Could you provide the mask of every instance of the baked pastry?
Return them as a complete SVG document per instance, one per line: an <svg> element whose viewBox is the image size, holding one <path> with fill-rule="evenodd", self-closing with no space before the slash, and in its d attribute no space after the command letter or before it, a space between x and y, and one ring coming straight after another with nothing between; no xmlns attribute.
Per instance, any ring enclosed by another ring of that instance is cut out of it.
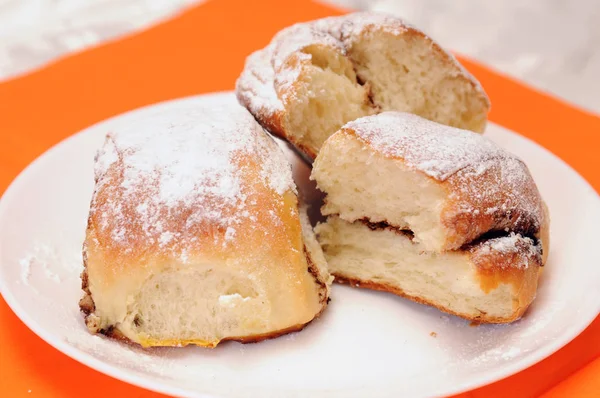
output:
<svg viewBox="0 0 600 398"><path fill-rule="evenodd" d="M548 253L548 215L540 194L525 164L484 137L471 132L442 125L408 113L387 112L351 121L326 141L315 161L311 177L326 195L322 213L328 217L326 222L317 227L318 238L324 250L330 271L338 281L395 293L474 321L498 323L514 321L520 317L535 297L538 275Z"/></svg>
<svg viewBox="0 0 600 398"><path fill-rule="evenodd" d="M444 51L437 43L420 31L397 18L381 14L360 12L338 17L332 17L291 26L278 33L267 47L249 55L236 87L238 99L269 132L288 140L310 159L314 159L324 141L347 122L383 111L400 111L413 113L437 122L483 133L490 103L478 81L465 70L452 55Z"/></svg>
<svg viewBox="0 0 600 398"><path fill-rule="evenodd" d="M333 215L324 223L317 226L319 240L323 246L330 269L335 276L335 281L358 287L390 292L417 302L434 306L443 311L480 323L500 323L511 322L521 317L535 297L541 260L541 249L532 239L516 234L480 240L461 249L439 253L425 250L421 244L413 242L410 233L387 226L367 223L360 221L351 223Z"/></svg>
<svg viewBox="0 0 600 398"><path fill-rule="evenodd" d="M299 206L290 167L280 149L243 107L231 100L218 102L208 109L192 102L174 109L147 114L111 132L96 157L94 190L83 251L85 268L82 275L84 296L80 303L89 330L148 346L179 346L191 344L212 347L225 340L253 342L301 329L323 311L328 301L330 280L323 255L304 212Z"/></svg>

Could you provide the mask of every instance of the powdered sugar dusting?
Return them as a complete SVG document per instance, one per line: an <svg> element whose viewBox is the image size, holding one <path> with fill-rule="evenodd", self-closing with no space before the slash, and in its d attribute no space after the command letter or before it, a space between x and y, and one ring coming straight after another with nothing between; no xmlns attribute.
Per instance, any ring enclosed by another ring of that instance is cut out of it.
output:
<svg viewBox="0 0 600 398"><path fill-rule="evenodd" d="M92 355L98 359L104 362L118 365L124 369L151 374L154 376L163 376L167 374L167 370L172 367L175 361L169 354L173 353L174 348L157 348L152 350L144 349L139 347L122 344L115 346L115 341L100 335L91 335L88 331L83 328L68 328L64 333L64 339L68 344Z"/></svg>
<svg viewBox="0 0 600 398"><path fill-rule="evenodd" d="M228 227L225 234L225 240L228 241L232 241L236 234L236 229L232 227Z"/></svg>
<svg viewBox="0 0 600 398"><path fill-rule="evenodd" d="M160 234L159 242L160 246L164 246L168 244L175 236L176 235L169 231L167 231Z"/></svg>
<svg viewBox="0 0 600 398"><path fill-rule="evenodd" d="M20 274L21 278L21 282L25 285L29 285L29 279L31 275L31 264L34 258L33 254L28 254L27 256L19 260L19 264L21 268L21 272Z"/></svg>
<svg viewBox="0 0 600 398"><path fill-rule="evenodd" d="M358 137L386 156L404 159L405 164L420 171L438 180L443 181L453 174L469 165L476 165L475 173L482 174L490 165L486 160L502 158L515 158L490 140L478 134L436 123L412 114L396 112L385 112L380 114L361 118L346 124L343 128L353 130Z"/></svg>
<svg viewBox="0 0 600 398"><path fill-rule="evenodd" d="M511 233L507 236L488 239L480 243L472 249L473 259L476 263L483 261L484 258L491 255L496 256L501 255L511 261L499 261L495 262L495 266L526 269L530 266L539 266L541 262L541 246L529 238L516 233Z"/></svg>
<svg viewBox="0 0 600 398"><path fill-rule="evenodd" d="M492 239L487 242L487 246L489 246L491 250L497 251L502 253L513 252L517 250L517 242L521 241L526 244L532 245L533 241L529 238L525 237L521 237L520 235L513 233L512 232L509 236L501 239Z"/></svg>
<svg viewBox="0 0 600 398"><path fill-rule="evenodd" d="M410 30L422 32L412 25L397 17L383 13L369 12L357 12L338 17L333 17L317 20L313 22L316 29L327 32L338 40L344 43L345 48L352 46L365 32L371 31L376 29L390 33L394 35L400 35Z"/></svg>
<svg viewBox="0 0 600 398"><path fill-rule="evenodd" d="M19 260L19 264L21 268L21 281L24 285L29 286L29 280L32 274L32 268L36 268L40 269L45 277L46 278L56 283L60 283L61 279L59 275L51 269L49 262L54 261L65 261L63 260L58 260L58 257L53 247L43 244L36 244L32 252L28 254Z"/></svg>
<svg viewBox="0 0 600 398"><path fill-rule="evenodd" d="M267 47L250 55L246 61L244 70L236 84L238 94L242 99L246 98L249 101L243 101L253 114L261 114L267 118L272 118L276 113L284 111L285 96L289 93L291 85L296 81L300 73L302 61L311 61L311 55L303 52L303 49L311 45L318 44L336 48L341 52L345 52L343 44L325 29L321 29L315 25L316 21L312 22L295 24L279 32ZM291 56L296 57L295 62L286 62ZM336 18L327 18L324 20L330 20Z"/></svg>
<svg viewBox="0 0 600 398"><path fill-rule="evenodd" d="M267 47L252 54L247 58L244 70L237 82L236 89L239 98L250 111L266 124L273 123L272 118L283 111L287 95L294 95L291 87L299 77L302 66L311 60L312 56L304 49L313 45L335 48L340 54L345 55L362 36L375 29L397 35L410 31L418 32L431 42L432 47L438 48L455 67L451 74L463 77L470 81L481 96L488 98L479 82L459 63L453 55L443 50L441 46L413 26L396 17L380 13L366 12L357 12L338 17L331 17L293 25L279 32Z"/></svg>
<svg viewBox="0 0 600 398"><path fill-rule="evenodd" d="M448 197L450 205L443 210L442 221L461 233L462 239L455 239L453 248L458 248L490 230L503 230L517 232L527 236L538 236L542 223L545 219L540 195L526 165L518 158L499 147L492 141L478 134L436 123L412 114L396 112L385 112L380 114L361 118L346 124L342 129L344 134L356 136L368 148L390 158L401 159L403 164L445 184L449 188Z"/></svg>
<svg viewBox="0 0 600 398"><path fill-rule="evenodd" d="M105 145L98 153L95 165L96 187L91 210L100 221L98 226L107 233L115 243L128 246L132 234L148 243L166 247L181 239L193 239L193 236L184 237L186 231L200 224L214 226L227 231L226 239L233 239L236 226L252 215L245 209L250 187L255 182L243 180L249 177L241 171L248 166L249 159L259 165L258 182L280 195L288 191L295 191L289 163L275 142L267 135L246 110L229 99L215 102L212 107L198 107L193 104L183 105L176 109L155 111L121 125L108 134ZM181 226L172 220L185 219L185 225ZM98 192L103 192L102 199L98 199Z"/></svg>
<svg viewBox="0 0 600 398"><path fill-rule="evenodd" d="M263 50L255 52L248 57L244 71L236 83L236 89L241 95L251 99L245 104L253 114L262 113L264 117L271 118L275 113L284 109L283 104L276 93L274 85L275 77L275 73L271 63L271 59L273 50L273 46L269 46Z"/></svg>

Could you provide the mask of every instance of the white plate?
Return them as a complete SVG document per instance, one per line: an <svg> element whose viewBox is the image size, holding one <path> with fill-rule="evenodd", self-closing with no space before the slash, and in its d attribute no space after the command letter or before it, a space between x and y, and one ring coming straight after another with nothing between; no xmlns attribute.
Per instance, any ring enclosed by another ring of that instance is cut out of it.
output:
<svg viewBox="0 0 600 398"><path fill-rule="evenodd" d="M226 343L213 350L194 347L144 350L88 334L76 304L81 295L79 275L82 266L80 252L93 185L93 157L108 130L149 110L144 108L95 125L55 146L30 165L13 183L0 202L0 287L4 298L17 315L39 336L64 353L93 368L122 380L167 394L198 397L281 397L424 396L453 394L498 380L534 364L569 342L593 320L600 310L600 258L598 226L600 219L600 200L594 190L568 166L549 152L530 141L495 125L488 126L488 136L527 162L550 209L552 216L551 250L536 301L523 319L511 325L470 327L468 322L388 294L335 285L331 304L322 317L301 332L253 345ZM218 100L235 101L230 93L177 100L152 107L171 108L192 102L199 105ZM295 174L305 192L311 192L307 184L308 168L286 149L295 166Z"/></svg>

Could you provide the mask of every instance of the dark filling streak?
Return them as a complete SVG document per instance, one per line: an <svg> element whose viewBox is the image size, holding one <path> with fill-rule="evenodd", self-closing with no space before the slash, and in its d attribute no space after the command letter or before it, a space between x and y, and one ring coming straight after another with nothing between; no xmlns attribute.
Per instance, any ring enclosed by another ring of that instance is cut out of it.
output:
<svg viewBox="0 0 600 398"><path fill-rule="evenodd" d="M369 105L378 112L380 112L382 111L381 106L375 103L374 99L374 95L372 89L369 84L368 89L368 91L367 98L369 102Z"/></svg>
<svg viewBox="0 0 600 398"><path fill-rule="evenodd" d="M496 239L500 238L509 237L511 233L519 234L522 237L531 239L535 246L541 245L540 240L531 233L524 233L515 231L497 230L493 230L485 233L481 235L477 238L470 242L463 245L459 250L466 250L479 244L492 239Z"/></svg>
<svg viewBox="0 0 600 398"><path fill-rule="evenodd" d="M486 241L494 239L509 237L511 233L515 233L525 238L530 238L533 242L533 246L539 248L539 253L541 257L543 254L543 246L538 238L534 236L532 232L525 234L520 232L501 230L493 230L485 233L480 236L472 241L463 245L459 250L467 251ZM540 260L540 266L544 266Z"/></svg>
<svg viewBox="0 0 600 398"><path fill-rule="evenodd" d="M396 233L407 237L412 241L414 238L414 233L410 230L398 228L384 221L384 222L373 223L366 218L357 220L365 225L373 231L386 229ZM486 233L474 240L461 246L457 251L467 251L478 245L488 240L506 237L509 237L512 231L498 230L493 230ZM540 247L540 252L541 254L542 246L540 240L532 234L521 234L521 236L531 239L534 245Z"/></svg>
<svg viewBox="0 0 600 398"><path fill-rule="evenodd" d="M325 298L324 294L326 291L326 283L320 278L319 273L317 267L313 261L311 257L310 253L304 244L303 249L306 260L308 264L308 268L307 270L311 275L315 281L321 288L319 292L320 300L322 304L325 300L328 304L331 298Z"/></svg>
<svg viewBox="0 0 600 398"><path fill-rule="evenodd" d="M383 222L374 223L366 218L362 218L364 219L357 220L367 226L370 229L374 231L377 230L387 229L400 235L402 235L408 238L412 241L414 238L414 233L410 230L398 228L398 227L391 225L385 221Z"/></svg>
<svg viewBox="0 0 600 398"><path fill-rule="evenodd" d="M368 92L367 95L367 99L370 107L380 112L382 107L375 103L373 91L371 85L363 78L359 75L356 69L357 68L354 68L354 72L356 77L356 81L359 85L364 87L366 86Z"/></svg>

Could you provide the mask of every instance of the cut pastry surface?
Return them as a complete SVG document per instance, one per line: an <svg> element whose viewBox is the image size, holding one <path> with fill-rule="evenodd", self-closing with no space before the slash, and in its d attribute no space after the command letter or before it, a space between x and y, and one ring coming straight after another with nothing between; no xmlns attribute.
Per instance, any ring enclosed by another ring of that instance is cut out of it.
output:
<svg viewBox="0 0 600 398"><path fill-rule="evenodd" d="M246 106L261 124L271 132L291 142L309 158L314 159L324 141L344 124L357 118L385 111L400 111L412 113L448 125L483 132L490 104L486 95L476 79L467 72L452 55L443 50L437 43L420 31L397 18L381 14L361 12L294 25L279 32L267 47L250 55L236 86L238 100Z"/></svg>
<svg viewBox="0 0 600 398"><path fill-rule="evenodd" d="M352 222L363 219L373 223L385 223L396 228L413 231L415 238L426 250L437 251L457 249L490 231L508 231L539 238L544 230L544 211L542 199L526 165L519 159L503 150L490 140L480 135L435 123L411 114L394 112L387 112L374 116L362 118L347 124L326 142L314 164L311 178L316 180L320 190L326 193L323 215L339 214L342 219Z"/></svg>
<svg viewBox="0 0 600 398"><path fill-rule="evenodd" d="M435 306L441 310L473 321L485 323L500 323L511 322L521 317L534 298L537 287L539 269L542 264L541 246L530 239L517 234L483 240L456 251L436 252L427 251L419 244L412 241L410 234L387 227L370 225L360 222L350 223L332 215L325 223L317 225L316 231L327 257L330 272L335 275L335 281L358 287L387 291L421 303Z"/></svg>
<svg viewBox="0 0 600 398"><path fill-rule="evenodd" d="M348 123L326 141L315 161L311 177L326 195L322 213L328 217L326 222L317 227L318 238L324 250L330 270L337 280L398 294L460 316L481 322L510 322L521 316L535 296L539 271L548 253L548 213L534 182L524 163L481 135L432 122L415 115L395 112L385 112Z"/></svg>
<svg viewBox="0 0 600 398"><path fill-rule="evenodd" d="M330 280L323 254L305 214L299 207L290 167L280 149L244 108L228 101L210 108L195 109L192 105L169 111L158 111L109 133L96 158L95 175L96 183L91 205L84 248L85 269L82 278L85 295L80 303L88 329L147 346L172 346L192 344L213 347L223 340L256 341L300 329L323 311L328 301Z"/></svg>

